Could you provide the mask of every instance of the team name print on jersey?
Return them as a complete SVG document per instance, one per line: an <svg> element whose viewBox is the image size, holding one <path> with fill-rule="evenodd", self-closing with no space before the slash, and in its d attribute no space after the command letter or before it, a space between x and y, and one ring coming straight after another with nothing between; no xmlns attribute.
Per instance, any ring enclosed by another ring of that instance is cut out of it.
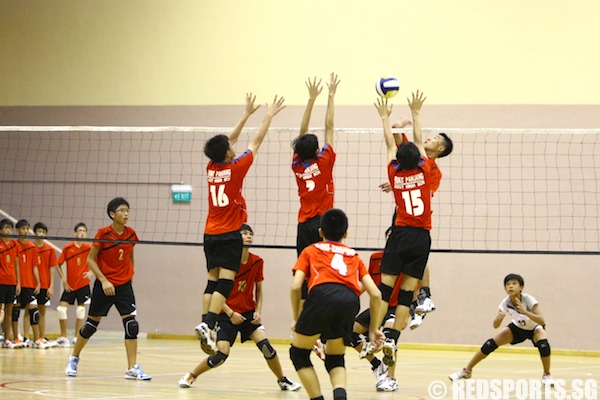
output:
<svg viewBox="0 0 600 400"><path fill-rule="evenodd" d="M414 175L406 176L394 176L394 189L405 190L412 189L423 186L425 183L424 172L419 173Z"/></svg>
<svg viewBox="0 0 600 400"><path fill-rule="evenodd" d="M321 243L316 243L315 246L316 247L321 250L338 254L349 256L355 256L357 252L353 249L345 246L339 246L331 243L319 242Z"/></svg>
<svg viewBox="0 0 600 400"><path fill-rule="evenodd" d="M214 184L227 182L231 180L231 169L227 169L223 170L208 170L208 175L207 177L208 183L212 183Z"/></svg>

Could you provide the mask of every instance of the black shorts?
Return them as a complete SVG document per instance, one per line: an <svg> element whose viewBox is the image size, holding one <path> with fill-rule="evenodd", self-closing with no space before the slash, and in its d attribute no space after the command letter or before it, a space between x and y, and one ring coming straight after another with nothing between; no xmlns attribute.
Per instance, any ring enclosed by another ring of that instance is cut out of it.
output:
<svg viewBox="0 0 600 400"><path fill-rule="evenodd" d="M21 288L21 292L20 293L16 298L17 304L19 304L23 309L26 305L30 304L38 306L37 305L37 300L35 295L34 294L34 288Z"/></svg>
<svg viewBox="0 0 600 400"><path fill-rule="evenodd" d="M250 339L250 336L258 329L265 329L261 324L257 325L251 323L255 311L251 311L241 314L247 319L239 325L234 325L224 313L219 314L218 320L217 341L225 340L229 342L232 347L239 331L242 343Z"/></svg>
<svg viewBox="0 0 600 400"><path fill-rule="evenodd" d="M0 304L13 304L15 300L16 290L16 285L0 285Z"/></svg>
<svg viewBox="0 0 600 400"><path fill-rule="evenodd" d="M507 327L512 331L513 339L510 344L512 345L516 344L521 343L528 339L533 342L534 333L538 326L532 330L525 330L517 326L511 322Z"/></svg>
<svg viewBox="0 0 600 400"><path fill-rule="evenodd" d="M370 309L366 309L358 315L356 316L354 321L364 327L368 329L370 325L371 318ZM389 307L387 310L384 318L380 325L382 325L390 318L395 317L395 307Z"/></svg>
<svg viewBox="0 0 600 400"><path fill-rule="evenodd" d="M398 276L401 273L418 279L422 279L428 259L431 246L431 239L429 230L412 227L400 227L394 226L385 246L381 264L381 272L386 274Z"/></svg>
<svg viewBox="0 0 600 400"><path fill-rule="evenodd" d="M297 250L297 256L299 256L303 250L311 244L319 242L323 240L319 234L319 229L321 226L321 216L316 216L302 223L298 223L297 230L297 242L296 246Z"/></svg>
<svg viewBox="0 0 600 400"><path fill-rule="evenodd" d="M98 279L94 283L88 315L93 316L106 316L111 307L115 305L118 311L121 316L131 314L136 316L136 311L135 298L131 281L128 282L120 286L115 286L115 296L106 296L102 288L102 284Z"/></svg>
<svg viewBox="0 0 600 400"><path fill-rule="evenodd" d="M64 291L61 296L60 301L62 302L66 302L70 305L74 305L76 300L78 305L89 304L91 295L89 284L74 291L68 292Z"/></svg>
<svg viewBox="0 0 600 400"><path fill-rule="evenodd" d="M240 231L235 231L218 235L204 235L204 249L207 265L207 269L210 270L218 267L222 267L228 270L237 271L239 270L242 253L243 245L242 237Z"/></svg>
<svg viewBox="0 0 600 400"><path fill-rule="evenodd" d="M304 304L303 309L296 323L295 331L300 334L307 336L312 336L317 334L321 334L321 339L326 340L339 338L343 338L345 343L350 343L354 319L360 308L359 297L351 289L344 285L332 283L328 283L313 287L308 296Z"/></svg>
<svg viewBox="0 0 600 400"><path fill-rule="evenodd" d="M37 304L43 306L47 305L48 302L49 304L49 299L47 295L47 289L40 289L40 292L36 295L35 295L37 302Z"/></svg>

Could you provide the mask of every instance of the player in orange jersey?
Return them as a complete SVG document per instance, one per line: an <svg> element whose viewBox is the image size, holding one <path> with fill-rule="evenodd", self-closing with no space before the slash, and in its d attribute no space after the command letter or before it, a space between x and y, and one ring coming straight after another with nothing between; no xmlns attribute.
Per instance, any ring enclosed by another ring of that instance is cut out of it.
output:
<svg viewBox="0 0 600 400"><path fill-rule="evenodd" d="M216 328L218 316L233 287L235 276L239 268L243 245L240 230L243 223L247 221L246 203L242 193L243 182L256 154L264 139L274 116L284 108L284 98L276 96L268 108L262 123L256 132L253 139L244 153L236 157L234 146L247 120L259 107L254 105L255 97L250 92L246 97L245 112L229 136L217 135L205 142L204 153L210 160L207 166L208 196L208 213L204 234L204 250L206 258L208 276L206 288L203 297L203 309L202 322L195 327L196 334L201 343L201 347L207 354L214 355L217 351L216 338Z"/></svg>
<svg viewBox="0 0 600 400"><path fill-rule="evenodd" d="M132 285L132 279L134 275L134 244L139 240L134 229L126 225L129 220L130 206L127 200L118 196L109 202L107 208L107 213L112 221L111 225L99 229L96 235L88 256L87 264L96 277L94 284L88 318L82 328L77 334L77 341L65 369L65 374L70 377L76 377L80 354L92 335L96 332L99 324L103 317L107 315L112 306L116 307L122 319L125 333L125 344L128 368L125 373L125 379L134 380L150 380L151 376L143 372L137 361L137 336L139 332L139 325L136 319L137 311L135 297Z"/></svg>
<svg viewBox="0 0 600 400"><path fill-rule="evenodd" d="M239 332L242 343L249 339L253 340L264 357L269 367L276 377L280 389L287 391L296 391L300 389L301 385L288 379L283 373L278 355L268 340L262 321L261 312L263 298L262 293L263 269L264 261L257 255L249 252L249 247L253 241L253 230L249 225L243 224L241 230L244 246L239 270L236 275L234 282L234 287L218 319L219 329L217 333L217 353L208 357L198 364L192 372L188 372L178 381L178 385L183 388L189 388L198 376L211 370L223 364L228 357L235 340Z"/></svg>
<svg viewBox="0 0 600 400"><path fill-rule="evenodd" d="M61 333L61 337L56 342L63 347L67 347L71 344L67 338L67 324L68 320L67 309L68 305L74 305L77 300L75 332L75 338L83 325L86 312L85 305L90 303L90 298L91 294L89 284L93 274L89 269L87 264L87 260L91 247L89 243L76 239L83 239L87 237L87 226L82 221L74 226L76 240L65 245L58 261L59 266L58 270L62 280L64 290L61 296L59 305L57 309ZM66 276L62 271L62 264L66 264Z"/></svg>
<svg viewBox="0 0 600 400"><path fill-rule="evenodd" d="M46 307L50 305L50 300L54 292L54 269L58 264L55 249L43 239L47 236L48 230L48 226L41 222L34 224L33 231L36 236L35 243L38 248L38 271L40 279L40 291L36 297L40 314L39 324L40 336L40 343L44 343L48 347L54 347L57 343L48 341L45 336L46 334Z"/></svg>
<svg viewBox="0 0 600 400"><path fill-rule="evenodd" d="M368 273L367 269L355 250L348 247L341 242L347 237L348 220L345 213L338 209L331 209L322 214L320 231L324 241L310 245L303 250L294 267L295 272L292 284L291 295L294 322L292 326L294 331L290 352L290 358L311 400L322 400L323 398L315 370L310 360L310 355L313 345L318 338L327 340L325 366L329 374L335 399L340 400L346 399L346 374L344 358L346 343L350 341L354 317L358 313L360 305L361 284L370 296L370 307L374 314L383 317L384 311L380 292ZM380 330L377 318L372 318L368 335L375 346L380 345L384 337ZM307 279L309 294L300 312L300 307L302 284Z"/></svg>
<svg viewBox="0 0 600 400"><path fill-rule="evenodd" d="M0 306L2 307L0 313L0 319L4 335L3 348L15 348L19 346L14 341L17 334L16 330L11 336L11 325L14 299L20 294L20 281L19 262L17 246L17 241L3 235L0 241ZM4 219L0 221L0 234L5 235L13 235L13 223L8 219Z"/></svg>

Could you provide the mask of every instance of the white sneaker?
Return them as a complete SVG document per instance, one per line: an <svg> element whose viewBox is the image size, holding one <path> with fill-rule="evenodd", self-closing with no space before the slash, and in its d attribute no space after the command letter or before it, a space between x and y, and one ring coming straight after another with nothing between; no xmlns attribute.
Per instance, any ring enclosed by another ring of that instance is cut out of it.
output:
<svg viewBox="0 0 600 400"><path fill-rule="evenodd" d="M34 340L27 339L29 338L24 338L22 341L22 347L27 348L33 348L35 345L33 341Z"/></svg>
<svg viewBox="0 0 600 400"><path fill-rule="evenodd" d="M216 330L211 330L205 322L201 322L198 326L195 327L196 336L200 340L202 349L206 354L211 355L215 355L217 351L216 343L217 339Z"/></svg>
<svg viewBox="0 0 600 400"><path fill-rule="evenodd" d="M380 381L377 382L376 387L377 391L388 391L386 392L394 391L398 390L398 385L396 380L388 376L385 377L385 378Z"/></svg>
<svg viewBox="0 0 600 400"><path fill-rule="evenodd" d="M191 373L186 373L177 383L179 387L184 388L190 388L193 383L194 383L195 379Z"/></svg>
<svg viewBox="0 0 600 400"><path fill-rule="evenodd" d="M291 381L286 377L284 376L282 379L277 381L281 390L284 391L295 391L299 390L302 386L299 383Z"/></svg>
<svg viewBox="0 0 600 400"><path fill-rule="evenodd" d="M70 377L76 377L77 375L77 371L79 359L79 357L74 356L70 356L68 360L68 362L65 368L65 375L69 376Z"/></svg>
<svg viewBox="0 0 600 400"><path fill-rule="evenodd" d="M422 324L423 320L426 316L426 314L419 314L415 313L415 314L412 318L410 324L410 329L413 330L417 328Z"/></svg>
<svg viewBox="0 0 600 400"><path fill-rule="evenodd" d="M131 369L127 370L125 375L125 379L132 380L151 380L151 376L143 372L138 364L135 364Z"/></svg>
<svg viewBox="0 0 600 400"><path fill-rule="evenodd" d="M41 338L34 342L32 342L32 348L43 349L41 350L49 348L49 345L45 342L43 338Z"/></svg>
<svg viewBox="0 0 600 400"><path fill-rule="evenodd" d="M68 338L64 337L61 337L57 339L56 342L59 347L71 347L71 344Z"/></svg>
<svg viewBox="0 0 600 400"><path fill-rule="evenodd" d="M369 341L365 341L367 342L363 342L363 345L361 350L359 353L359 359L362 359L377 352L379 350Z"/></svg>
<svg viewBox="0 0 600 400"><path fill-rule="evenodd" d="M325 346L320 339L317 339L317 340L313 346L313 350L318 357L323 361L325 361L326 356L325 351Z"/></svg>
<svg viewBox="0 0 600 400"><path fill-rule="evenodd" d="M389 367L393 366L395 364L397 348L395 340L391 338L387 338L384 343L382 348L384 355L382 362Z"/></svg>
<svg viewBox="0 0 600 400"><path fill-rule="evenodd" d="M415 313L421 314L428 313L433 311L436 309L434 304L431 299L432 298L426 297L423 301L419 303L415 309Z"/></svg>
<svg viewBox="0 0 600 400"><path fill-rule="evenodd" d="M15 349L22 348L21 343L17 343L13 341L7 340L5 340L2 344L2 348L13 349Z"/></svg>
<svg viewBox="0 0 600 400"><path fill-rule="evenodd" d="M471 378L472 372L467 370L463 368L463 369L457 372L453 373L448 376L451 381L457 381L461 379L467 379Z"/></svg>
<svg viewBox="0 0 600 400"><path fill-rule="evenodd" d="M77 341L77 336L75 336L71 341L72 346L76 346L75 345Z"/></svg>
<svg viewBox="0 0 600 400"><path fill-rule="evenodd" d="M546 386L554 387L555 385L555 381L552 377L551 374L544 374L541 380L543 385Z"/></svg>
<svg viewBox="0 0 600 400"><path fill-rule="evenodd" d="M388 366L382 362L381 362L377 368L373 369L372 370L372 371L376 377L377 382L379 382L387 377Z"/></svg>

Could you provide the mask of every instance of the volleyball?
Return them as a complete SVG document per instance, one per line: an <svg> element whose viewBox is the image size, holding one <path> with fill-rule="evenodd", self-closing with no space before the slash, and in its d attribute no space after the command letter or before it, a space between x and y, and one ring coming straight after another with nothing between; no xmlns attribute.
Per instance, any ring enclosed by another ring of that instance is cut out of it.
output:
<svg viewBox="0 0 600 400"><path fill-rule="evenodd" d="M392 77L385 76L380 78L376 82L376 91L381 97L389 98L394 97L398 93L399 89L399 82L396 78Z"/></svg>

